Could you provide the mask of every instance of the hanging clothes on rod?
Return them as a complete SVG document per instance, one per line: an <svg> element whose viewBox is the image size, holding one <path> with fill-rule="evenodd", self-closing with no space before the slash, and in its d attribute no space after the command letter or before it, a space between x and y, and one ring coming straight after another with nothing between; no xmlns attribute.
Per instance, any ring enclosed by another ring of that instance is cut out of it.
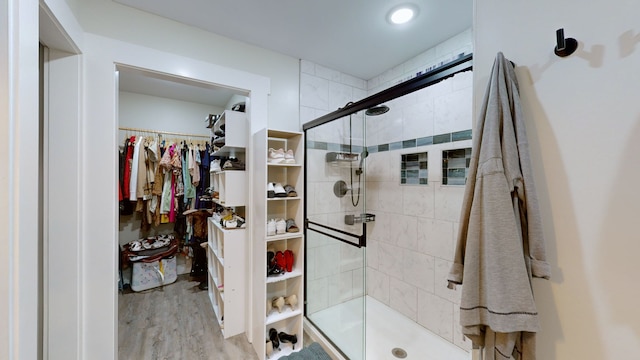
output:
<svg viewBox="0 0 640 360"><path fill-rule="evenodd" d="M120 154L121 164L120 188L124 199L121 203L121 215L131 214L133 209L142 214L141 231L147 231L151 225L157 226L163 223L174 223L182 217L177 215L194 205L194 201L209 187L209 179L200 169L208 169L208 162L210 146L207 135L180 133L123 127L119 128L125 132L124 146ZM207 159L206 166L202 166L202 158Z"/></svg>

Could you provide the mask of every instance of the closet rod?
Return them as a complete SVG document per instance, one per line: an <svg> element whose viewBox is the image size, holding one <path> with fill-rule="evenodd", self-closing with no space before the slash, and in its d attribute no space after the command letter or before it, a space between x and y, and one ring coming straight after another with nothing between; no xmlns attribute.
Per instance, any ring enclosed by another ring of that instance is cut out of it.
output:
<svg viewBox="0 0 640 360"><path fill-rule="evenodd" d="M119 127L119 130L127 131L140 132L154 133L168 135L182 136L189 137L199 137L208 139L211 137L207 135L192 134L175 132L172 132L164 131L145 129L136 128L124 127Z"/></svg>

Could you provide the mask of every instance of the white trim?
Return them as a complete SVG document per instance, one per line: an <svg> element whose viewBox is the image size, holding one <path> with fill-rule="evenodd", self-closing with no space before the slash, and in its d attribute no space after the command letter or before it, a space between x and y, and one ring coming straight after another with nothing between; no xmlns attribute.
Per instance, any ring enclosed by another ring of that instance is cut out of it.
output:
<svg viewBox="0 0 640 360"><path fill-rule="evenodd" d="M37 2L32 0L7 0L0 9L0 23L7 24L0 29L0 53L4 54L0 61L0 112L6 121L0 121L0 142L6 146L0 157L0 217L0 238L8 240L0 242L0 325L0 359L37 359L39 347L33 341L38 338L38 230L37 214L38 206L38 155L36 150L38 145L38 43L37 24L38 19Z"/></svg>
<svg viewBox="0 0 640 360"><path fill-rule="evenodd" d="M177 55L90 34L85 34L84 76L85 109L82 135L83 173L81 187L83 212L82 217L84 246L82 259L83 263L81 271L84 277L82 286L83 296L83 325L84 341L83 358L95 358L96 354L105 359L117 359L117 248L118 210L116 198L117 172L117 161L116 150L119 143L116 106L117 96L114 78L116 66L126 66L159 73L188 80L208 83L247 91L251 98L247 113L251 120L251 130L266 127L270 81L265 77Z"/></svg>

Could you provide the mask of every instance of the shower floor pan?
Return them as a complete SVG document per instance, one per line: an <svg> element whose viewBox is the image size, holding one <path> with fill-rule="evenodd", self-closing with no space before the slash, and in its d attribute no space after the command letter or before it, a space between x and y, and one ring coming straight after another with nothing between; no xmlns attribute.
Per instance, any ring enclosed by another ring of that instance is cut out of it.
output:
<svg viewBox="0 0 640 360"><path fill-rule="evenodd" d="M466 360L471 359L471 353L458 347L426 329L405 316L371 297L366 296L367 316L366 343L366 360L395 360L399 358L393 355L393 349L399 348L406 352L404 359L414 360ZM310 317L318 327L327 335L332 334L334 342L347 355L360 353L361 339L357 338L358 330L362 325L360 318L361 304L362 299L356 299L325 309L314 314ZM352 355L353 360L358 359L356 355Z"/></svg>

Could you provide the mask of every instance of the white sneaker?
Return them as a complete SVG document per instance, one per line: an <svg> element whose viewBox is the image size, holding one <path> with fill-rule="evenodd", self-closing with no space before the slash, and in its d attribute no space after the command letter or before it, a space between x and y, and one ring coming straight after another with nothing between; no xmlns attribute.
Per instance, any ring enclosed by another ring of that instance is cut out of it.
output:
<svg viewBox="0 0 640 360"><path fill-rule="evenodd" d="M268 236L272 236L276 234L276 222L274 219L270 219L267 223L267 234Z"/></svg>
<svg viewBox="0 0 640 360"><path fill-rule="evenodd" d="M275 223L276 230L276 234L285 234L286 232L286 221L283 219L278 219Z"/></svg>
<svg viewBox="0 0 640 360"><path fill-rule="evenodd" d="M222 170L220 163L220 159L213 159L215 160L211 161L210 167L210 171L215 172L221 172Z"/></svg>
<svg viewBox="0 0 640 360"><path fill-rule="evenodd" d="M267 192L267 197L270 198L274 198L275 196L275 192L274 183L270 182L268 183Z"/></svg>
<svg viewBox="0 0 640 360"><path fill-rule="evenodd" d="M284 155L284 163L289 164L294 164L296 163L295 158L293 152L293 150L289 149Z"/></svg>
<svg viewBox="0 0 640 360"><path fill-rule="evenodd" d="M274 196L277 197L287 197L287 193L281 183L276 183L274 186Z"/></svg>
<svg viewBox="0 0 640 360"><path fill-rule="evenodd" d="M285 159L284 151L285 150L281 149L276 150L272 148L269 148L268 153L268 162L271 163L282 163Z"/></svg>

